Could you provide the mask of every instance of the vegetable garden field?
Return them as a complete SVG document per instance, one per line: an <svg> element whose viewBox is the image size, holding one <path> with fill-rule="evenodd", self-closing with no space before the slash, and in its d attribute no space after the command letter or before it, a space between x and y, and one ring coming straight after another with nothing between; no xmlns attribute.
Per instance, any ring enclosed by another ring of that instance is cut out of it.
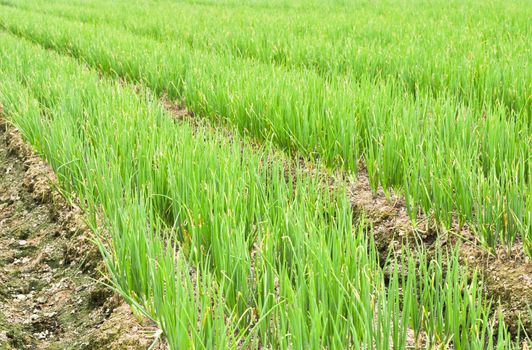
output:
<svg viewBox="0 0 532 350"><path fill-rule="evenodd" d="M0 114L54 170L60 194L80 207L105 264L108 283L129 305L138 318L150 319L158 330L152 345L186 349L532 349L532 3L528 0L443 1L399 0L187 0L183 1L1 0L0 5Z"/></svg>

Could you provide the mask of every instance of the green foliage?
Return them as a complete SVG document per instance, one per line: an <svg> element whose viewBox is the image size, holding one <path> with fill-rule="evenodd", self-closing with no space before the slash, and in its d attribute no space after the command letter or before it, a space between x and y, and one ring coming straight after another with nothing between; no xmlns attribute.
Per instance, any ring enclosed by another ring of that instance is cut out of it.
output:
<svg viewBox="0 0 532 350"><path fill-rule="evenodd" d="M10 31L55 50L70 54L108 74L143 83L157 93L180 101L196 113L224 123L228 122L256 137L272 141L283 149L323 160L326 164L356 172L359 158L365 161L373 187L395 188L403 192L413 218L420 209L449 227L454 219L460 224L469 223L482 242L491 248L500 242L510 245L521 235L528 253L532 248L531 165L532 134L530 61L527 6L496 1L466 4L456 2L423 4L408 1L402 9L389 4L332 6L330 2L300 10L296 16L284 7L232 3L224 5L157 2L131 7L129 3L94 1L87 5L26 1L13 3L23 9L3 7L0 25Z"/></svg>
<svg viewBox="0 0 532 350"><path fill-rule="evenodd" d="M488 2L471 20L472 8L452 2L448 6L466 10L446 23L437 20L439 12L425 5L420 10L431 20L411 19L413 4L384 15L390 4L360 5L361 16L351 16L352 5L318 1L305 8L293 3L258 2L253 5L230 1L200 4L157 2L132 8L130 3L94 1L84 3L21 1L0 8L0 26L15 35L0 32L0 102L7 117L52 165L66 193L76 194L85 211L109 270L113 285L136 309L159 324L172 349L226 349L249 348L298 349L404 349L411 347L468 349L518 349L518 338L514 342L483 292L478 276L461 264L457 252L437 252L432 259L422 249L380 262L370 229L363 219L356 223L344 188L331 188L302 169L287 167L287 157L272 145L355 171L360 157L364 158L374 187L402 187L412 214L421 208L449 226L454 213L460 223L472 223L485 244L512 243L519 232L531 250L530 137L529 63L521 53L526 40L520 13L508 4L509 28L518 39L509 42L503 32L489 38L509 56L486 55L486 45L477 39L503 25L499 22L458 35L452 26L468 18L467 27L477 23L483 13L496 14L502 5ZM260 147L252 146L237 132L230 139L215 129L173 119L150 92L179 100L199 115L230 123L264 141ZM419 35L419 42L411 47L395 33ZM430 23L446 24L439 31L427 33ZM445 47L445 38L456 38L452 48ZM470 51L470 66L460 65ZM394 24L394 15L410 20ZM116 77L143 84L134 87ZM524 64L524 70L513 70L513 64ZM332 9L331 17L323 16L324 9ZM244 34L238 26L255 29ZM386 24L395 30L376 30ZM292 5L301 12L291 16ZM178 13L188 20L174 20Z"/></svg>

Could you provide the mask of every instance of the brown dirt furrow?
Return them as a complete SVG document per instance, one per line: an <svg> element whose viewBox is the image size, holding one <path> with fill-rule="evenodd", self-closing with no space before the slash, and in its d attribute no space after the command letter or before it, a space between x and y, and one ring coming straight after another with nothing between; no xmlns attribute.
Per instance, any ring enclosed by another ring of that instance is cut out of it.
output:
<svg viewBox="0 0 532 350"><path fill-rule="evenodd" d="M376 194L372 192L369 183L369 178L363 169L358 175L356 180L352 179L346 180L351 204L355 211L362 213L369 219L374 228L375 241L382 257L390 251L397 256L401 253L401 245L405 243L414 246L421 245L431 256L437 248L451 250L458 246L461 260L472 270L476 269L483 277L485 293L487 297L492 299L497 306L499 302L512 335L517 333L520 318L528 334L532 336L532 322L528 309L532 304L532 259L524 253L522 241L518 238L510 250L500 245L491 251L482 246L475 237L474 233L467 226L461 227L455 222L449 230L444 229L432 219L419 212L414 226L407 212L404 198L396 194L392 193L387 197L381 188ZM337 175L335 181L342 177Z"/></svg>
<svg viewBox="0 0 532 350"><path fill-rule="evenodd" d="M90 231L83 222L81 210L73 205L67 203L53 187L56 182L55 174L22 140L18 132L0 118L0 349L146 349L152 344L155 327L150 323L133 316L129 307L115 294L101 283L104 268L99 252L90 240Z"/></svg>

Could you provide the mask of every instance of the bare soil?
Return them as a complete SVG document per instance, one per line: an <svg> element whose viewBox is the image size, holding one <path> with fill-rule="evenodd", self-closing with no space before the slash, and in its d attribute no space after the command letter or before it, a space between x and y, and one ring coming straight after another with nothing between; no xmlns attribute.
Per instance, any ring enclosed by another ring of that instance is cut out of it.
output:
<svg viewBox="0 0 532 350"><path fill-rule="evenodd" d="M22 140L18 132L0 118L0 349L147 349L154 341L155 327L149 322L133 315L128 305L109 289L102 284L104 267L99 252L90 240L90 232L83 222L80 209L68 203L54 188L57 181L49 166L35 154Z"/></svg>
<svg viewBox="0 0 532 350"><path fill-rule="evenodd" d="M487 297L492 299L496 306L500 305L510 332L515 335L518 331L519 321L521 321L528 335L532 335L532 322L528 308L532 306L532 259L525 254L522 242L518 238L510 250L499 245L490 252L477 241L474 234L467 226L461 227L455 222L450 229L445 230L432 219L420 213L416 217L417 225L414 226L407 212L404 198L391 192L387 197L381 188L375 193L371 191L367 174L361 165L361 170L356 179L348 178L338 173L334 181L346 181L351 204L355 211L368 218L373 226L375 241L382 258L385 258L390 251L397 256L401 253L401 245L408 244L414 248L420 244L430 256L438 247L449 251L458 246L460 258L470 271L477 270L483 278L485 293Z"/></svg>

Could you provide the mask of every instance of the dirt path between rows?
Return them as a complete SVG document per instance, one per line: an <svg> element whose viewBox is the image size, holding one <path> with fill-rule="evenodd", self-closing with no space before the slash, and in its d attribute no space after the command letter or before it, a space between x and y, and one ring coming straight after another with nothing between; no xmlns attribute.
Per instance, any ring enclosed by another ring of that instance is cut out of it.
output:
<svg viewBox="0 0 532 350"><path fill-rule="evenodd" d="M50 168L24 144L18 132L0 118L0 349L146 349L152 344L155 329L152 325L133 316L128 305L100 282L104 268L98 251L89 239L89 231L83 222L80 210L69 204L52 188L56 178Z"/></svg>
<svg viewBox="0 0 532 350"><path fill-rule="evenodd" d="M473 232L467 226L461 227L455 222L450 230L446 230L429 218L420 213L415 220L418 224L414 227L407 211L404 199L400 196L392 193L388 199L381 188L377 193L372 193L367 174L362 170L356 180L352 178L347 179L337 174L333 181L345 181L347 185L350 201L354 211L362 214L369 219L374 228L374 235L376 244L382 258L386 257L390 251L398 257L401 253L401 244L408 244L414 249L419 244L432 256L437 248L450 251L459 245L459 253L461 261L472 271L477 270L483 278L485 295L493 300L495 308L499 304L510 332L515 335L519 332L518 327L520 321L529 336L532 336L532 321L529 309L532 305L532 259L525 254L522 242L519 237L510 250L500 245L490 252L477 241Z"/></svg>

